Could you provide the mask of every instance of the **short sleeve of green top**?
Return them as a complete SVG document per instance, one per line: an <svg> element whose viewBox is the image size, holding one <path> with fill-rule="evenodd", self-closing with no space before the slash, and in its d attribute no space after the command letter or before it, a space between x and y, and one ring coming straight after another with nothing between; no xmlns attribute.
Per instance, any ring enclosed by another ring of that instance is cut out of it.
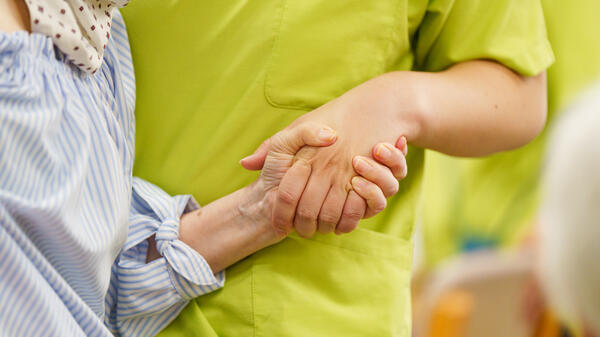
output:
<svg viewBox="0 0 600 337"><path fill-rule="evenodd" d="M416 57L416 69L426 71L440 71L456 63L474 59L490 59L501 63L522 75L531 76L539 74L553 63L554 57L547 36L541 4L539 0L431 0L416 37L415 49Z"/></svg>

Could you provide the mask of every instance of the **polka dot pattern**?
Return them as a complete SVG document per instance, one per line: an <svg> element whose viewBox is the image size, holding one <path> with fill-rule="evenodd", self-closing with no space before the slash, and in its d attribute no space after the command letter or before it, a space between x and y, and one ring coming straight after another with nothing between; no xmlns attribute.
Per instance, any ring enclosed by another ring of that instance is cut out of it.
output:
<svg viewBox="0 0 600 337"><path fill-rule="evenodd" d="M112 20L112 11L127 4L130 0L25 0L30 12L32 31L51 37L54 43L62 52L66 54L69 60L83 71L89 73L95 73L101 66L105 47L110 37L110 24Z"/></svg>

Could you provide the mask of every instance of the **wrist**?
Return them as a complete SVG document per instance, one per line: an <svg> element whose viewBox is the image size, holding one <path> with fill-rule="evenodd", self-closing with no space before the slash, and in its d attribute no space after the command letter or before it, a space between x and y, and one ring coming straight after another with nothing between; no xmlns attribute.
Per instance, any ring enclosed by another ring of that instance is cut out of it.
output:
<svg viewBox="0 0 600 337"><path fill-rule="evenodd" d="M186 214L181 218L179 236L182 241L202 255L215 273L225 268L255 252L269 245L276 243L274 231L270 230L270 215L267 197L260 185L254 183L209 204L196 211Z"/></svg>
<svg viewBox="0 0 600 337"><path fill-rule="evenodd" d="M427 129L431 114L431 99L427 89L427 85L422 73L407 71L399 71L383 75L392 83L388 87L387 93L389 97L390 103L394 108L393 111L396 125L400 125L402 130L401 136L405 136L408 142L412 145L422 147L424 137L428 134Z"/></svg>
<svg viewBox="0 0 600 337"><path fill-rule="evenodd" d="M242 201L237 208L237 213L241 221L244 225L244 230L252 237L251 244L255 251L264 248L281 240L281 238L276 237L272 224L272 213L274 202L275 190L268 190L263 180L260 178L243 189L244 193Z"/></svg>

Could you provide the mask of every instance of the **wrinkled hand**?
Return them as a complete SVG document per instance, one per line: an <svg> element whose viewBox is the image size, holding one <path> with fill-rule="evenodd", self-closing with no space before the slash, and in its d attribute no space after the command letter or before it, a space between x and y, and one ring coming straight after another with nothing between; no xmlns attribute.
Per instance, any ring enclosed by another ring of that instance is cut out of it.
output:
<svg viewBox="0 0 600 337"><path fill-rule="evenodd" d="M258 194L265 202L262 208L265 211L269 212L269 218L272 218L273 211L273 207L268 205L276 204L281 194L279 190L280 185L284 177L293 180L298 176L303 176L303 172L301 167L293 165L294 157L298 150L304 146L310 146L314 147L325 146L329 146L337 141L337 137L335 131L328 127L318 123L307 122L297 124L293 127L287 128L279 132L262 144L257 152L261 152L261 159L260 166L262 169L261 173L255 184L260 192ZM288 234L288 231L278 227L274 227L275 231L274 241L280 240ZM251 159L246 158L241 160L241 164L245 167L249 168L257 164ZM297 183L298 187L304 188L306 180L300 178Z"/></svg>

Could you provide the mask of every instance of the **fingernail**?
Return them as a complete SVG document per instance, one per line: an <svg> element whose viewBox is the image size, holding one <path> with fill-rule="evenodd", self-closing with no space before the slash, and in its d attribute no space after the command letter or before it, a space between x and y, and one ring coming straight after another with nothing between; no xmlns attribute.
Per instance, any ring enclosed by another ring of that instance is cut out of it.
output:
<svg viewBox="0 0 600 337"><path fill-rule="evenodd" d="M336 136L336 132L329 128L322 128L319 133L318 136L321 141L326 142L330 142L334 140Z"/></svg>
<svg viewBox="0 0 600 337"><path fill-rule="evenodd" d="M407 150L408 150L407 146L407 142L406 137L402 136L397 142L396 147L402 151L405 156L407 155Z"/></svg>
<svg viewBox="0 0 600 337"><path fill-rule="evenodd" d="M367 171L369 169L370 165L363 159L359 156L356 156L354 159L354 167L359 173L363 173Z"/></svg>
<svg viewBox="0 0 600 337"><path fill-rule="evenodd" d="M384 144L379 144L376 151L376 156L383 159L388 159L391 154L391 152L389 148Z"/></svg>
<svg viewBox="0 0 600 337"><path fill-rule="evenodd" d="M360 190L365 188L366 187L363 178L359 177L356 177L352 178L352 184L355 189L359 189Z"/></svg>

